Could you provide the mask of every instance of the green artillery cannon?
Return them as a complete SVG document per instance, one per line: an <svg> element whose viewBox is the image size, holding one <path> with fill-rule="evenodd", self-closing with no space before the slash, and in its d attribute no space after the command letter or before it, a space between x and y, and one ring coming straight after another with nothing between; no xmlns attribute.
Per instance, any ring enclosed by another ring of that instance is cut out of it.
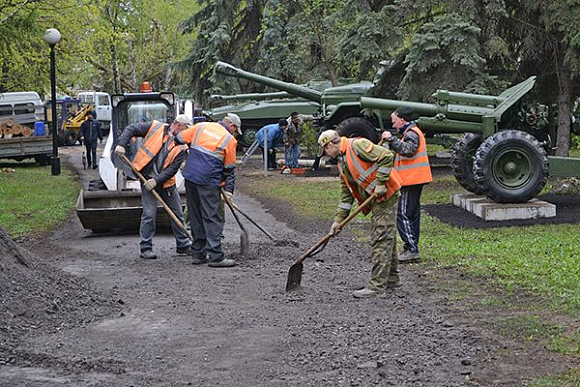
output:
<svg viewBox="0 0 580 387"><path fill-rule="evenodd" d="M530 78L506 90L498 96L491 96L452 92L441 90L432 95L437 103L431 104L375 98L360 98L361 108L374 109L373 113L386 122L394 110L402 105L413 108L418 116L417 125L428 135L446 133L465 133L454 146L452 165L456 179L467 191L485 195L497 202L509 203L526 202L538 194L547 182L548 174L561 177L580 176L580 159L556 157L548 157L546 150L551 146L547 129L548 123L548 110L546 106L540 105L531 106L524 104L522 99L535 85L535 76Z"/></svg>
<svg viewBox="0 0 580 387"><path fill-rule="evenodd" d="M326 87L322 91L311 87L285 82L239 69L227 63L221 61L216 63L215 68L216 72L223 75L245 79L277 89L320 105L323 114L322 122L318 124L326 129L335 128L342 135L351 137L362 136L377 142L378 136L376 129L377 123L367 117L362 113L359 101L360 96L368 95L374 84L380 80L380 76L384 71L385 62L381 62L381 68L375 77L374 82L362 82L332 87Z"/></svg>
<svg viewBox="0 0 580 387"><path fill-rule="evenodd" d="M297 97L285 92L273 92L269 93L252 93L229 95L211 95L210 98L213 101L234 101L238 102L243 101L258 101L276 99L294 99Z"/></svg>
<svg viewBox="0 0 580 387"><path fill-rule="evenodd" d="M215 121L221 120L228 113L235 113L242 119L242 131L241 144L245 146L249 146L253 143L255 135L260 128L268 124L277 123L280 119L288 117L294 112L301 114L311 114L319 109L319 105L314 102L295 99L276 99L270 100L264 97L265 100L258 100L262 97L255 98L247 97L252 94L246 94L235 96L239 103L217 107L203 111L202 114L210 120Z"/></svg>

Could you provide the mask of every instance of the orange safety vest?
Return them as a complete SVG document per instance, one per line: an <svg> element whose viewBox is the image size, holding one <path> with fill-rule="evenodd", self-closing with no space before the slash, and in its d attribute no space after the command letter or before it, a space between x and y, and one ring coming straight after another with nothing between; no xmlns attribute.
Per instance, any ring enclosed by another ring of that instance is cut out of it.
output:
<svg viewBox="0 0 580 387"><path fill-rule="evenodd" d="M221 123L206 122L202 122L179 133L177 137L182 143L189 144L189 154L183 172L183 176L188 180L196 184L203 185L217 186L221 184L224 170L230 170L235 168L237 140Z"/></svg>
<svg viewBox="0 0 580 387"><path fill-rule="evenodd" d="M169 134L165 133L165 128L167 124L157 121L153 121L146 135L133 160L133 165L140 171L160 152L163 146L170 138ZM167 149L168 153L163 163L163 168L167 168L181 152L186 150L185 145L177 145L173 140L168 144ZM163 188L168 188L175 185L175 175L171 177L163 183Z"/></svg>
<svg viewBox="0 0 580 387"><path fill-rule="evenodd" d="M406 134L411 130L415 132L419 137L419 146L416 153L409 157L396 153L394 165L394 169L398 172L403 181L403 186L407 186L419 184L425 184L430 182L433 180L428 158L425 138L421 130L416 126L410 126L403 134L402 139L404 140Z"/></svg>
<svg viewBox="0 0 580 387"><path fill-rule="evenodd" d="M376 176L379 168L376 163L365 161L360 158L353 149L352 145L356 138L347 139L341 136L341 151L346 155L345 159L348 169L356 183L370 195L373 193L376 186ZM390 198L400 189L402 180L397 172L393 168L388 171L383 171L389 175L389 179L386 184L387 192L385 196L377 199L377 201L382 201ZM339 162L339 171L351 193L361 205L364 201L364 198L362 198L358 190L354 189L348 180ZM361 211L366 215L371 211L368 205Z"/></svg>

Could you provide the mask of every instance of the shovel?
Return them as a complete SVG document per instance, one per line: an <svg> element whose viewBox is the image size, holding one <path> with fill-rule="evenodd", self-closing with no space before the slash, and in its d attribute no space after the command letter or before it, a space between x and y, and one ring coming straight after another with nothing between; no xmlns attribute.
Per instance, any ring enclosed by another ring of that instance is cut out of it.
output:
<svg viewBox="0 0 580 387"><path fill-rule="evenodd" d="M169 207L155 190L151 190L151 192L176 224L188 237L190 240L194 240L190 234L187 230L183 223L180 221ZM124 155L119 155L119 158L130 167L138 178L144 183L148 180L139 172L128 158Z"/></svg>
<svg viewBox="0 0 580 387"><path fill-rule="evenodd" d="M240 234L240 251L242 256L246 256L249 251L249 234L241 222L236 213L234 209L233 205L227 197L222 187L221 189L222 198L229 208L231 212L239 226L241 231Z"/></svg>
<svg viewBox="0 0 580 387"><path fill-rule="evenodd" d="M313 246L304 254L290 267L287 280L286 288L286 292L294 290L300 286L303 269L303 261L310 256L314 255L313 253L320 247L324 248L328 242L334 235L330 234L326 235ZM375 197L374 192L370 197L363 202L358 208L350 213L349 216L340 223L340 229L348 223L363 210L366 206L370 204ZM323 251L321 250L315 253Z"/></svg>
<svg viewBox="0 0 580 387"><path fill-rule="evenodd" d="M275 242L277 241L275 237L266 230L259 224L248 215L240 209L239 208L235 203L232 203L232 207L249 221L257 228L261 231L273 241Z"/></svg>

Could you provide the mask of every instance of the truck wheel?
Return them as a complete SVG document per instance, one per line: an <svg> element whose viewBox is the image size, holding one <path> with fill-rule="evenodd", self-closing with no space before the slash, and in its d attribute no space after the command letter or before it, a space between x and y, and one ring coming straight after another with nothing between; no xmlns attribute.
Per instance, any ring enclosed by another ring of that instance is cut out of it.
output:
<svg viewBox="0 0 580 387"><path fill-rule="evenodd" d="M71 146L75 144L77 140L77 134L74 130L70 129L68 129L64 134L64 142L67 146Z"/></svg>
<svg viewBox="0 0 580 387"><path fill-rule="evenodd" d="M495 134L485 140L476 152L474 164L474 172L475 180L483 193L491 199L500 203L512 203L525 202L536 196L546 184L548 176L548 159L545 151L537 140L529 134L518 130L507 130Z"/></svg>
<svg viewBox="0 0 580 387"><path fill-rule="evenodd" d="M49 165L50 156L46 155L40 155L38 156L34 156L35 162L39 164L41 166L45 166Z"/></svg>
<svg viewBox="0 0 580 387"><path fill-rule="evenodd" d="M477 194L481 194L483 193L475 181L473 170L474 158L477 150L482 142L481 136L473 133L467 133L457 141L453 147L452 154L452 161L451 163L453 172L456 179L459 184L468 191Z"/></svg>
<svg viewBox="0 0 580 387"><path fill-rule="evenodd" d="M337 125L336 130L340 136L349 137L362 137L366 138L375 143L379 142L378 141L378 134L376 130L374 125L368 120L362 117L349 117L341 122Z"/></svg>

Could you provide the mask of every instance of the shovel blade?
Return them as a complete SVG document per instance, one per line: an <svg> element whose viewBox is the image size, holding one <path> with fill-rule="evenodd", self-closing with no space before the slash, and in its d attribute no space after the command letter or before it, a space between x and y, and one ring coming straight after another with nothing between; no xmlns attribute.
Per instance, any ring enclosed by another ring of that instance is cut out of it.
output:
<svg viewBox="0 0 580 387"><path fill-rule="evenodd" d="M249 252L249 236L247 231L243 230L240 234L240 251L242 256L247 256Z"/></svg>
<svg viewBox="0 0 580 387"><path fill-rule="evenodd" d="M287 280L286 288L286 292L294 290L300 287L303 269L303 262L298 262L300 263L296 263L290 267Z"/></svg>

